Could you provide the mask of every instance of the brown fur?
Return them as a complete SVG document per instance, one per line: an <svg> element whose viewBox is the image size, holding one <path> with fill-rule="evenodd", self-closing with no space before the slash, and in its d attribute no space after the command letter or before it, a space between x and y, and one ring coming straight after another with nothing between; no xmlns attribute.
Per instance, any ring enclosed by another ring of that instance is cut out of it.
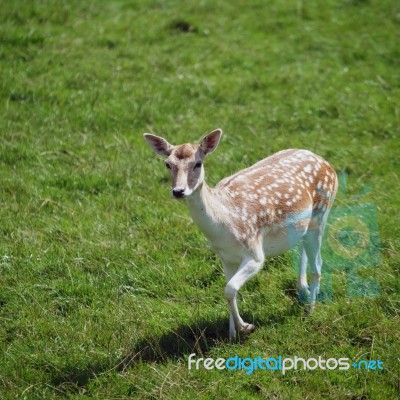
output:
<svg viewBox="0 0 400 400"><path fill-rule="evenodd" d="M181 160L189 158L191 158L194 152L197 150L198 146L191 144L187 143L189 144L183 144L178 146L173 150L172 155L176 157L177 159Z"/></svg>

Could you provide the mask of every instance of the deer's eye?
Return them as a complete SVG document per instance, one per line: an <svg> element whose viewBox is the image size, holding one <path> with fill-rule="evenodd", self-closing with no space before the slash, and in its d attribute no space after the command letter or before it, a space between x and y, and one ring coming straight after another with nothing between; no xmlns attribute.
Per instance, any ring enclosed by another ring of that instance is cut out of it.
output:
<svg viewBox="0 0 400 400"><path fill-rule="evenodd" d="M166 162L165 165L167 168L167 169L171 169L171 165L170 164Z"/></svg>
<svg viewBox="0 0 400 400"><path fill-rule="evenodd" d="M201 162L197 162L195 165L194 169L199 168L203 165L202 164Z"/></svg>

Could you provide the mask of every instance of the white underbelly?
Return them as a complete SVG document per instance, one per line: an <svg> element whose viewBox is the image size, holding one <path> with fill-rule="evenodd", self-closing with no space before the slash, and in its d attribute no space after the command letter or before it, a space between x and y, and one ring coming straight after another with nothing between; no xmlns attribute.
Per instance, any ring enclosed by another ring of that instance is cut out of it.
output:
<svg viewBox="0 0 400 400"><path fill-rule="evenodd" d="M266 258L281 255L296 245L304 234L306 230L297 230L293 232L293 229L285 228L281 228L279 229L273 229L270 231L264 233L263 238L263 250ZM222 234L218 239L214 241L208 240L211 246L225 264L240 264L246 254L245 247L231 236Z"/></svg>
<svg viewBox="0 0 400 400"><path fill-rule="evenodd" d="M310 220L308 215L304 213L303 214L287 220L283 225L277 225L266 228L262 231L262 247L266 258L280 255L284 253L295 246L307 231ZM225 264L235 265L239 265L247 254L246 243L241 243L228 229L218 228L212 231L208 231L207 237L210 245Z"/></svg>
<svg viewBox="0 0 400 400"><path fill-rule="evenodd" d="M304 235L307 230L307 220L305 220L306 223L302 226L297 225L295 229L293 225L282 227L274 227L265 231L263 237L263 248L265 257L271 257L283 254L290 249L296 246L296 245Z"/></svg>
<svg viewBox="0 0 400 400"><path fill-rule="evenodd" d="M271 257L283 254L295 245L292 240L289 240L287 232L277 235L265 235L263 242L263 248L265 257ZM296 243L299 241L297 239Z"/></svg>

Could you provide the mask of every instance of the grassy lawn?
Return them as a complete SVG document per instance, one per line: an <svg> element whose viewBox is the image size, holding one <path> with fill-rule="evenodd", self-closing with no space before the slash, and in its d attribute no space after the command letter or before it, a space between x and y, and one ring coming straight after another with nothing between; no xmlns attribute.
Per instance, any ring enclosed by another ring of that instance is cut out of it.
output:
<svg viewBox="0 0 400 400"><path fill-rule="evenodd" d="M400 190L400 3L394 0L344 0L308 1L222 0L4 1L0 3L0 338L1 348L0 399L98 398L103 399L346 399L350 400L397 399L400 393L400 226L399 222ZM320 154L347 177L335 205L362 219L363 204L375 205L380 243L380 260L371 266L369 254L352 285L350 269L345 266L323 276L324 282L332 281L332 300L318 303L314 315L307 316L295 293L296 275L290 254L268 260L263 271L240 291L239 306L247 320L258 325L255 333L235 345L228 342L228 313L223 293L225 279L219 262L190 218L184 202L172 200L167 170L142 139L145 131L165 136L172 144L195 140L218 126L225 131L220 147L206 162L207 181L211 186L226 176L283 148L306 148ZM379 359L385 364L382 371L355 370L269 371L188 370L187 358L190 353L211 357L345 357L352 361ZM375 296L359 295L356 282L372 282Z"/></svg>

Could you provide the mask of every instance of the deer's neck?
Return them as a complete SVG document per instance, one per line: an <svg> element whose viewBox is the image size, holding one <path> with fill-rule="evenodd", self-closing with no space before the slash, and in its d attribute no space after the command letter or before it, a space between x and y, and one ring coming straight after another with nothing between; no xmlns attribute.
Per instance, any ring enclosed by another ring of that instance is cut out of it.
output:
<svg viewBox="0 0 400 400"><path fill-rule="evenodd" d="M187 204L191 215L194 221L205 234L210 239L219 234L224 217L224 205L220 194L214 189L209 188L207 184L203 182L190 197L187 198Z"/></svg>

